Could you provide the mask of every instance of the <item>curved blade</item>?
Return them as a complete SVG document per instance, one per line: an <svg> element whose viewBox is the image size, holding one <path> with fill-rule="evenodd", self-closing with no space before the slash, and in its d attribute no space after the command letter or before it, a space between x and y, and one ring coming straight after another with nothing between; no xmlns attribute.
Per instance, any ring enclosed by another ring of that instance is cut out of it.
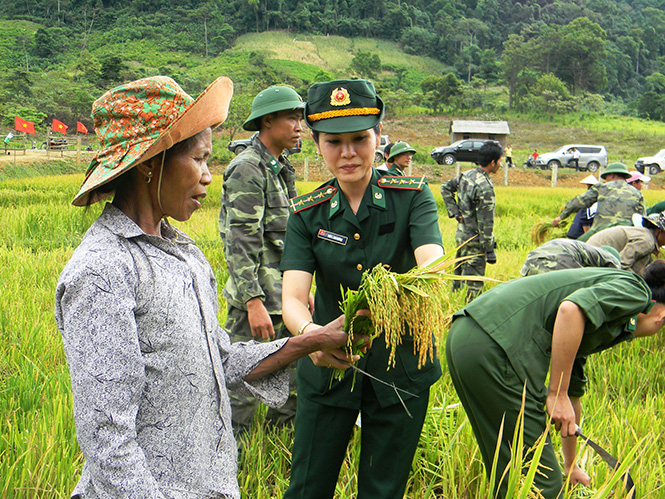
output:
<svg viewBox="0 0 665 499"><path fill-rule="evenodd" d="M620 465L619 461L603 448L588 437L584 435L577 429L575 435L583 439L612 469L616 470ZM627 498L632 499L636 498L634 482L627 471L622 477L623 482L626 490L629 494Z"/></svg>

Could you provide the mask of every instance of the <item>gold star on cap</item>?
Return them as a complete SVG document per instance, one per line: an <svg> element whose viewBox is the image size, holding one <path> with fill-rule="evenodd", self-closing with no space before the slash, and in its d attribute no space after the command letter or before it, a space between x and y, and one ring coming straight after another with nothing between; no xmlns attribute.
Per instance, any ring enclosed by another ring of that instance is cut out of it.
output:
<svg viewBox="0 0 665 499"><path fill-rule="evenodd" d="M336 87L332 92L330 98L330 104L333 106L341 106L350 104L351 100L348 92L346 88L340 87Z"/></svg>

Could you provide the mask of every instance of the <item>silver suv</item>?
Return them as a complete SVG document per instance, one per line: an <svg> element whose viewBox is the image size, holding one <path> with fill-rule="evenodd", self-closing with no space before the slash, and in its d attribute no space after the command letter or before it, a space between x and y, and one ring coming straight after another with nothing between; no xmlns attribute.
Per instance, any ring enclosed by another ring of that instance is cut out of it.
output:
<svg viewBox="0 0 665 499"><path fill-rule="evenodd" d="M572 148L577 148L581 154L578 163L577 169L583 171L596 172L601 166L606 167L608 163L607 151L605 147L600 145L592 145L570 144L561 147L555 151L550 153L545 153L538 156L535 166L544 169L552 169L556 166L557 168L566 167L574 167L570 160L573 158Z"/></svg>

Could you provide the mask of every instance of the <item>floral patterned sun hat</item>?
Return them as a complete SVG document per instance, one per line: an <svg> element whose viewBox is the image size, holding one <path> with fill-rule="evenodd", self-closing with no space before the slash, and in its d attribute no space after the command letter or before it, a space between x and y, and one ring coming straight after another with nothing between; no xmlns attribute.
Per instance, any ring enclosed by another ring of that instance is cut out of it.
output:
<svg viewBox="0 0 665 499"><path fill-rule="evenodd" d="M94 102L91 115L101 147L86 170L86 177L73 201L74 205L83 206L99 201L111 193L90 195L92 191L147 160L207 128L219 126L226 118L233 91L232 81L225 77L218 78L195 100L190 96L171 78L164 76L153 76L122 85L108 91Z"/></svg>

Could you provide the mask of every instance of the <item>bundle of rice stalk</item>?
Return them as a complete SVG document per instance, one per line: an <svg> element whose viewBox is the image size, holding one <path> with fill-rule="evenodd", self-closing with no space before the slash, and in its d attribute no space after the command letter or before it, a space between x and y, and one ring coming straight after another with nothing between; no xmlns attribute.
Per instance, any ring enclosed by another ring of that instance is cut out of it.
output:
<svg viewBox="0 0 665 499"><path fill-rule="evenodd" d="M532 240L539 245L543 244L547 240L552 238L549 236L550 232L556 229L557 232L556 237L565 237L567 230L568 222L563 219L556 228L553 226L552 221L542 221L538 222L532 227L531 234Z"/></svg>
<svg viewBox="0 0 665 499"><path fill-rule="evenodd" d="M492 280L488 278L473 276L459 276L453 274L455 267L474 256L461 257L457 258L445 255L426 266L414 268L403 274L392 272L387 266L380 264L364 273L358 290L342 290L341 309L345 316L345 329L349 335L348 349L354 354L360 354L359 347L354 344L354 336L358 334L367 335L374 338L382 334L390 351L387 369L395 366L395 355L397 346L401 344L403 336L409 332L414 339L414 355L418 355L418 367L422 367L428 360L432 360L434 351L433 332L444 329L449 324L450 316L448 306L451 290L450 281L467 279ZM359 309L370 309L371 317L355 315ZM340 380L344 375L344 370L334 370L333 377Z"/></svg>

